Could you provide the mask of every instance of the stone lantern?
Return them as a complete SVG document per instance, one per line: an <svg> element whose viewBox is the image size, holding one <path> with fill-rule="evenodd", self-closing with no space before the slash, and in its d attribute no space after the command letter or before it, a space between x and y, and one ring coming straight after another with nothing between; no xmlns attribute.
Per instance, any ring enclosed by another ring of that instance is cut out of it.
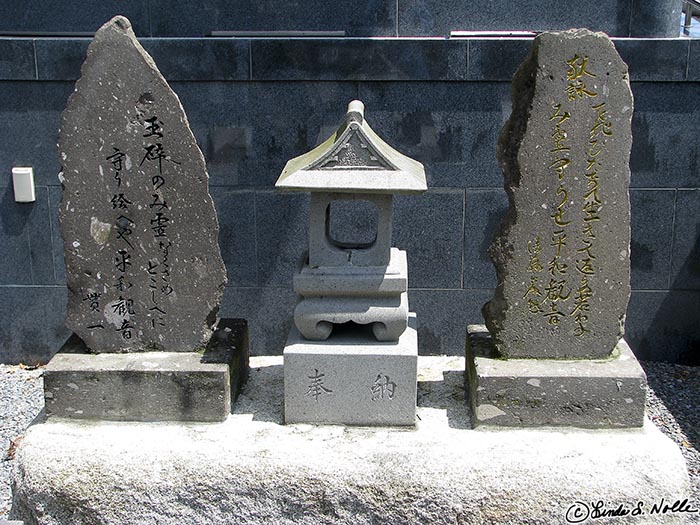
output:
<svg viewBox="0 0 700 525"><path fill-rule="evenodd" d="M417 334L416 317L408 308L408 274L406 253L391 246L392 200L394 194L419 193L427 190L423 166L395 150L378 137L364 119L364 105L359 100L349 103L347 116L334 135L315 149L288 162L276 184L278 189L311 192L308 259L294 278L294 289L301 297L294 313L294 321L284 351L285 422L332 423L367 425L415 425L417 378ZM348 223L360 225L348 229Z"/></svg>
<svg viewBox="0 0 700 525"><path fill-rule="evenodd" d="M326 340L331 333L334 324L352 322L362 325L370 324L378 341L397 341L406 328L409 313L407 294L408 275L406 252L391 247L392 199L394 194L420 193L427 190L424 168L420 163L403 155L384 142L369 126L364 118L364 104L358 100L349 104L346 118L334 135L313 150L288 162L275 185L281 190L311 191L308 261L294 279L294 289L302 298L295 310L294 320L299 332L308 340ZM332 230L334 206L336 210L351 209L369 214L376 211L376 231L367 233L360 241L350 242L336 239Z"/></svg>

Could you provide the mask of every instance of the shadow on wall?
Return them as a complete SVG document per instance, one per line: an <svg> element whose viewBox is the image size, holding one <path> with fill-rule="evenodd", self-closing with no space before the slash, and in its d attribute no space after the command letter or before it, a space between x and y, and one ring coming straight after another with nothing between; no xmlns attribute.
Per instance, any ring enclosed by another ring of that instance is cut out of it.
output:
<svg viewBox="0 0 700 525"><path fill-rule="evenodd" d="M634 342L635 352L639 358L659 360L700 367L700 222L691 215L700 207L700 190L680 191L677 210L672 273L673 278L669 292L638 292L633 309L635 315L642 319L647 319L645 332L637 334L633 332L630 337Z"/></svg>

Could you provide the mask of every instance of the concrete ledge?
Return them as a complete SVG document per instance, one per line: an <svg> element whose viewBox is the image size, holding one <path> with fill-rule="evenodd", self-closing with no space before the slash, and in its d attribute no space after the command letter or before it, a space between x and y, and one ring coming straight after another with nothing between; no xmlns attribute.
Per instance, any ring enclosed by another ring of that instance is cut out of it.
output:
<svg viewBox="0 0 700 525"><path fill-rule="evenodd" d="M474 425L515 426L575 426L585 428L598 428L639 427L643 426L646 395L646 375L625 340L621 338L610 359L555 360L551 359L509 359L495 358L490 334L484 325L468 325L466 347L468 395Z"/></svg>
<svg viewBox="0 0 700 525"><path fill-rule="evenodd" d="M624 518L624 523L684 523L685 515L652 516L647 511L663 497L667 502L685 498L689 489L684 461L677 447L649 422L641 429L605 431L552 429L471 430L463 393L464 359L457 357L419 357L418 423L415 429L296 425L283 425L282 357L252 357L250 378L227 422L212 424L126 423L56 420L33 426L27 432L16 456L12 518L39 525L53 525L186 523L191 525L228 523L273 524L389 524L408 523L453 524L510 523L546 524L565 523L566 514L578 501L588 506L601 499L608 506L634 507L642 500L644 515Z"/></svg>
<svg viewBox="0 0 700 525"><path fill-rule="evenodd" d="M111 353L91 354L77 335L73 335L47 365L44 376L45 405L47 416L90 419L145 421L223 421L230 413L231 406L247 376L248 358L247 322L239 319L222 319L205 352L154 352L115 354Z"/></svg>

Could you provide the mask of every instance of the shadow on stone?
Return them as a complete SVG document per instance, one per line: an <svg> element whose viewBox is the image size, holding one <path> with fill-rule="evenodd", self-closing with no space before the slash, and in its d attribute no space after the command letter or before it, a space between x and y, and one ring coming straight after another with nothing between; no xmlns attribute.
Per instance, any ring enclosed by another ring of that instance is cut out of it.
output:
<svg viewBox="0 0 700 525"><path fill-rule="evenodd" d="M93 354L77 335L73 334L47 367L44 378L47 415L72 418L141 421L223 421L227 417L247 378L248 370L248 337L247 322L242 319L222 319L204 352L161 352L111 353Z"/></svg>
<svg viewBox="0 0 700 525"><path fill-rule="evenodd" d="M418 381L418 390L417 407L441 410L445 411L449 427L456 429L472 429L470 409L465 400L465 383L463 370L447 370L442 372L442 380L432 381Z"/></svg>
<svg viewBox="0 0 700 525"><path fill-rule="evenodd" d="M249 380L242 390L241 394L232 410L232 414L250 414L253 421L266 422L284 425L284 391L283 384L284 376L281 356L268 357L270 358L258 357L249 371Z"/></svg>

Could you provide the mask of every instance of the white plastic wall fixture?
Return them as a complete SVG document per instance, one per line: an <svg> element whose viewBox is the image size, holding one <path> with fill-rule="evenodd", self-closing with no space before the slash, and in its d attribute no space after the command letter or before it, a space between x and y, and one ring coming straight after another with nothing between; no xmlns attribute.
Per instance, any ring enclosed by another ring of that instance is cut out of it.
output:
<svg viewBox="0 0 700 525"><path fill-rule="evenodd" d="M12 172L14 192L15 202L33 202L36 200L35 193L34 176L32 167L13 167Z"/></svg>

